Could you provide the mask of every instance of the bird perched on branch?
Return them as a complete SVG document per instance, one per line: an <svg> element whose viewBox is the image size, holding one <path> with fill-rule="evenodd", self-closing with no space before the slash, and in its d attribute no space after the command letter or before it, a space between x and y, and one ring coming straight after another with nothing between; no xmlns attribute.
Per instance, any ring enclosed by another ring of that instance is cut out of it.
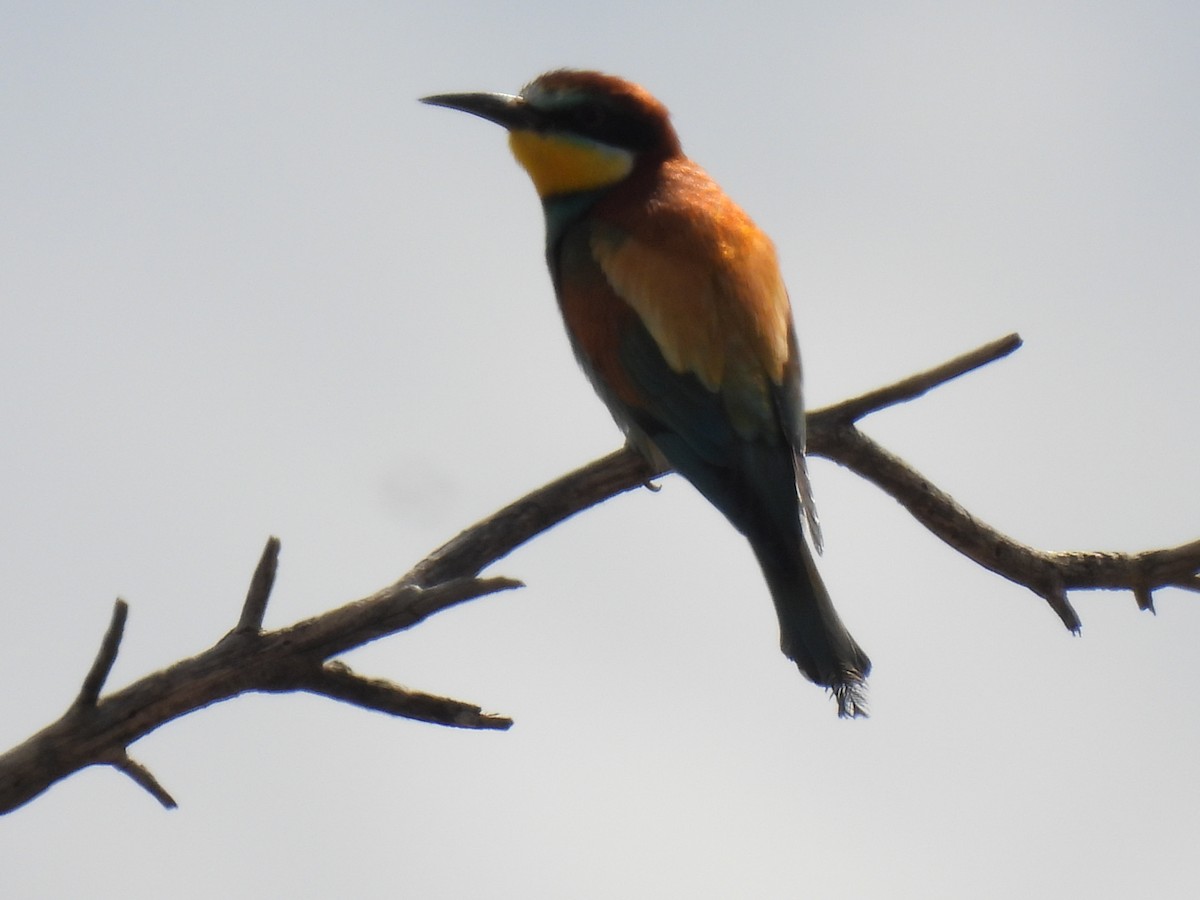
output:
<svg viewBox="0 0 1200 900"><path fill-rule="evenodd" d="M648 457L681 473L748 538L765 576L779 618L782 650L810 680L833 691L841 716L865 715L864 682L871 663L842 624L817 570L804 533L803 518L818 549L820 537L804 459L805 424L798 352L789 302L772 242L702 169L684 155L665 106L636 84L597 72L562 70L541 75L516 95L492 93L439 94L422 101L471 113L507 128L511 150L532 179L546 213L546 260L575 356L631 443Z"/></svg>

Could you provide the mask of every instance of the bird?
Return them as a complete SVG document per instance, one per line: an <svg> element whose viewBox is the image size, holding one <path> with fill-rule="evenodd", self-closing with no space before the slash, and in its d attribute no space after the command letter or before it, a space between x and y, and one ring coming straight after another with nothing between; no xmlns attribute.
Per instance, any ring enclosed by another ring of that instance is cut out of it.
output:
<svg viewBox="0 0 1200 900"><path fill-rule="evenodd" d="M655 464L683 475L750 543L772 597L779 624L781 650L808 679L833 693L841 717L867 716L865 683L872 664L842 622L818 571L809 541L820 552L821 535L805 461L805 421L799 353L790 302L772 241L699 165L686 156L665 106L640 85L602 72L563 68L540 75L515 94L485 92L445 93L420 98L423 103L470 113L506 128L511 152L531 178L544 211L547 262L559 309L576 359L632 446Z"/></svg>

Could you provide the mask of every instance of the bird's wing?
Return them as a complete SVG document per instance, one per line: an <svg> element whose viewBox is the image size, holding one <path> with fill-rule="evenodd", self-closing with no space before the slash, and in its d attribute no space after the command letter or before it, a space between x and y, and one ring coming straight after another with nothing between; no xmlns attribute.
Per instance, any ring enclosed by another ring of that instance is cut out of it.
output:
<svg viewBox="0 0 1200 900"><path fill-rule="evenodd" d="M598 225L592 232L591 253L611 288L635 313L649 341L630 335L621 346L625 367L642 395L648 412L675 432L668 440L683 441L713 464L728 465L731 441L788 447L794 452L793 473L815 543L820 539L804 465L804 418L798 358L788 298L771 241L698 169L690 165L669 175L654 201L642 207L637 220Z"/></svg>
<svg viewBox="0 0 1200 900"><path fill-rule="evenodd" d="M650 201L642 204L624 220L597 226L592 235L592 254L614 291L635 311L659 347L673 371L694 374L710 391L766 393L768 384L782 385L792 353L790 307L773 246L767 237L698 167L681 165L667 171Z"/></svg>

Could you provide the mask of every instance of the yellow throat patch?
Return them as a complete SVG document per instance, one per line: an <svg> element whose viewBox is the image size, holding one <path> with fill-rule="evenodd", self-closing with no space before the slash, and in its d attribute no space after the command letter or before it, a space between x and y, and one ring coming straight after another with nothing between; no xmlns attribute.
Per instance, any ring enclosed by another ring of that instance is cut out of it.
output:
<svg viewBox="0 0 1200 900"><path fill-rule="evenodd" d="M634 153L616 147L559 134L549 134L526 130L513 130L509 136L510 147L517 160L529 174L541 198L601 188L619 182L633 170Z"/></svg>

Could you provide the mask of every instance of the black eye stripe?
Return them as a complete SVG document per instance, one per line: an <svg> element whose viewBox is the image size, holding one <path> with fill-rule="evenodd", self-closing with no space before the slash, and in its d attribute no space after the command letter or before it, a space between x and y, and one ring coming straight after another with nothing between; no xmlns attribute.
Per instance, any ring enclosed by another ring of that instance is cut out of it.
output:
<svg viewBox="0 0 1200 900"><path fill-rule="evenodd" d="M595 104L588 103L580 106L575 112L575 117L580 126L589 129L598 129L602 127L608 117L607 112L603 107Z"/></svg>
<svg viewBox="0 0 1200 900"><path fill-rule="evenodd" d="M659 138L659 125L634 111L618 109L596 102L584 101L555 111L549 118L548 126L552 129L578 134L601 142L636 151L652 148Z"/></svg>

